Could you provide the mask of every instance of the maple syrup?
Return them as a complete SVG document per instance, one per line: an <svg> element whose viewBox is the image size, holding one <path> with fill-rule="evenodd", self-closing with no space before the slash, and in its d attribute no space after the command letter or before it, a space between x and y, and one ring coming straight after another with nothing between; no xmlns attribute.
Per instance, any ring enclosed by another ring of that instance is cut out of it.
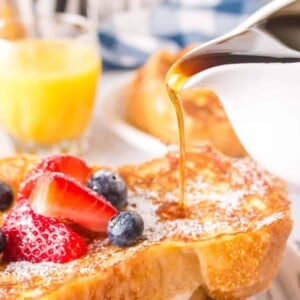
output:
<svg viewBox="0 0 300 300"><path fill-rule="evenodd" d="M174 202L165 202L160 206L156 212L158 216L159 216L161 220L175 220L179 219L188 218L188 213L186 209L185 210L183 206L178 206L178 203Z"/></svg>
<svg viewBox="0 0 300 300"><path fill-rule="evenodd" d="M179 203L181 207L184 207L185 173L185 145L184 122L182 104L180 96L180 92L185 84L195 75L204 70L217 66L228 64L251 63L287 63L300 62L300 51L298 55L297 53L300 49L300 15L290 15L272 17L228 39L203 47L197 48L186 55L172 66L169 71L166 78L167 91L176 112L178 125L179 137L180 157L179 172L180 178L179 182L180 188ZM298 39L295 40L295 32L297 29ZM282 51L286 48L287 51Z"/></svg>

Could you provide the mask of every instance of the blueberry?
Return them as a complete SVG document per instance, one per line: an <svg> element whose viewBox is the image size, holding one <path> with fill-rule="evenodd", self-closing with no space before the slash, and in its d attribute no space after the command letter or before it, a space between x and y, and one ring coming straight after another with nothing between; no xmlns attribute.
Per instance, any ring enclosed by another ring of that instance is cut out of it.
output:
<svg viewBox="0 0 300 300"><path fill-rule="evenodd" d="M4 182L2 181L0 181L0 210L3 211L7 209L12 205L14 196L13 197L13 192L10 186Z"/></svg>
<svg viewBox="0 0 300 300"><path fill-rule="evenodd" d="M4 234L0 228L0 252L2 252L6 244L6 238Z"/></svg>
<svg viewBox="0 0 300 300"><path fill-rule="evenodd" d="M125 183L121 177L113 171L109 170L100 170L93 174L88 181L87 186L96 192L102 195L118 209L121 209L125 203L127 199L127 187Z"/></svg>
<svg viewBox="0 0 300 300"><path fill-rule="evenodd" d="M142 218L137 212L133 211L122 211L115 216L111 219L108 225L108 236L111 242L117 246L122 247L128 247L133 245L136 243L143 233L144 227L144 223Z"/></svg>

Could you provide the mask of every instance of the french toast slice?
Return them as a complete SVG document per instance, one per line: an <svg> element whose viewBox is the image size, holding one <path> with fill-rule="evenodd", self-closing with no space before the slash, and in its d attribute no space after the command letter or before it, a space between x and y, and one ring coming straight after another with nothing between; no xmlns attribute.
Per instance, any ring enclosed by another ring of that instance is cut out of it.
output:
<svg viewBox="0 0 300 300"><path fill-rule="evenodd" d="M192 45L175 54L166 50L162 50L154 53L147 61L144 66L137 71L133 79L125 90L124 96L126 117L131 124L152 135L157 137L165 143L178 143L178 133L176 113L167 93L165 82L166 75L171 66L184 54L197 45ZM181 92L185 118L185 134L187 144L192 145L200 141L209 141L218 149L227 155L237 157L245 156L246 152L235 133L224 110L224 109L216 94L207 89L188 89Z"/></svg>
<svg viewBox="0 0 300 300"><path fill-rule="evenodd" d="M0 299L118 299L122 300L143 299L187 299L195 292L192 299L203 299L208 296L214 299L243 299L268 288L278 269L292 225L289 203L285 186L282 182L257 166L250 158L238 159L227 158L208 145L187 151L185 210L178 209L178 150L172 150L164 157L138 165L123 166L117 169L128 185L129 193L127 209L138 211L144 219L145 227L143 239L136 245L125 249L113 246L106 237L86 232L81 232L89 242L88 254L81 258L65 264L17 262L1 263L0 270ZM36 160L31 157L16 157L0 160L0 179L7 181L17 190L19 182Z"/></svg>

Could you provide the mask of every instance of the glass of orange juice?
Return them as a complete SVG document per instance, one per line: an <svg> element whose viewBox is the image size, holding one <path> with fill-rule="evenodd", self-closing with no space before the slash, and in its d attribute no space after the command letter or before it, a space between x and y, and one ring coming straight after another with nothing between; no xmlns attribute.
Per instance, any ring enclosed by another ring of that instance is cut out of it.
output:
<svg viewBox="0 0 300 300"><path fill-rule="evenodd" d="M86 133L91 119L96 93L101 64L95 28L86 18L78 15L60 13L42 17L36 16L28 21L14 18L0 20L0 124L8 134L13 142L17 152L43 153L60 152L79 154L84 151L87 145Z"/></svg>

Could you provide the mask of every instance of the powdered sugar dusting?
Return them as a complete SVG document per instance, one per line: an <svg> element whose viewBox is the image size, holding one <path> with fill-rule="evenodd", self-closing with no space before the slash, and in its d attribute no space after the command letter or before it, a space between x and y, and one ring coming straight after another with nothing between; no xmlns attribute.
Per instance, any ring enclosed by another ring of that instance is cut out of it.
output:
<svg viewBox="0 0 300 300"><path fill-rule="evenodd" d="M88 247L88 254L82 258L65 264L44 263L34 264L27 262L16 262L1 266L0 279L0 299L23 299L27 296L39 298L48 293L57 289L68 281L72 282L86 276L91 276L113 266L124 263L137 253L154 244L165 240L177 242L191 242L209 239L226 233L231 234L256 230L263 226L267 226L279 219L286 217L289 213L288 201L284 199L279 201L278 196L273 189L274 179L271 175L261 169L250 159L230 160L213 152L188 153L187 175L185 193L185 216L178 218L163 218L157 213L166 202L172 204L177 203L179 194L178 183L178 154L157 161L158 168L152 173L145 172L146 166L126 168L120 170L122 177L129 183L129 196L127 209L139 211L145 223L144 236L137 246L124 249L112 246L106 237L100 236L94 239ZM139 172L144 175L138 176Z"/></svg>
<svg viewBox="0 0 300 300"><path fill-rule="evenodd" d="M25 281L29 280L34 276L41 276L45 278L49 277L49 276L61 266L61 264L57 264L48 262L38 263L32 263L24 261L20 261L22 262L13 262L7 265L6 269L2 273L7 276L13 273L16 281L21 283Z"/></svg>
<svg viewBox="0 0 300 300"><path fill-rule="evenodd" d="M242 159L238 159L232 160L231 164L234 171L232 178L232 184L237 185L243 185L248 182L250 182L249 191L253 193L259 194L260 196L264 195L269 184L271 184L274 180L274 176L264 170L253 160L249 157Z"/></svg>
<svg viewBox="0 0 300 300"><path fill-rule="evenodd" d="M159 206L155 204L153 200L158 199L158 194L154 191L143 190L136 187L135 192L130 191L129 195L129 199L130 199L129 203L128 208L129 209L137 210L143 218L145 227L144 228L144 234L149 238L151 234L153 234L153 230L157 225L159 223L159 219L156 213ZM151 239L156 240L156 237Z"/></svg>
<svg viewBox="0 0 300 300"><path fill-rule="evenodd" d="M262 226L270 225L269 220L273 222L284 217L285 213L280 213L270 214L267 220L264 211L269 204L269 198L268 191L272 188L273 176L269 174L256 165L254 161L249 158L243 159L230 160L230 167L222 178L218 180L209 177L210 172L202 172L201 168L197 168L194 161L186 166L199 170L197 176L186 178L185 197L185 205L191 208L191 212L187 218L181 218L170 220L161 220L157 214L158 210L163 203L168 202L173 203L178 201L179 190L178 185L162 193L160 186L152 190L136 187L131 191L130 195L129 208L139 211L145 222L145 235L148 240L153 241L159 241L165 238L195 240L205 236L205 238L211 237L219 234L232 233L234 227L240 232L250 230L258 229Z"/></svg>

